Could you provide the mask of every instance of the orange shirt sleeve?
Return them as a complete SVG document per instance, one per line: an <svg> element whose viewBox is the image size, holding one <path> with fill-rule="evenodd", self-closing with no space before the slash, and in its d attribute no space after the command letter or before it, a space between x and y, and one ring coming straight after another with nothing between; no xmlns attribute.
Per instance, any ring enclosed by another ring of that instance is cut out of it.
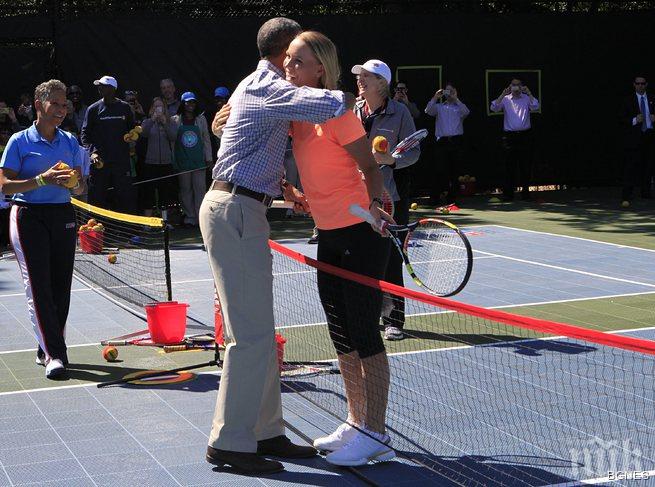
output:
<svg viewBox="0 0 655 487"><path fill-rule="evenodd" d="M338 145L343 146L347 145L365 136L366 133L361 122L352 111L349 111L337 118L332 119L328 122L332 138L336 141Z"/></svg>

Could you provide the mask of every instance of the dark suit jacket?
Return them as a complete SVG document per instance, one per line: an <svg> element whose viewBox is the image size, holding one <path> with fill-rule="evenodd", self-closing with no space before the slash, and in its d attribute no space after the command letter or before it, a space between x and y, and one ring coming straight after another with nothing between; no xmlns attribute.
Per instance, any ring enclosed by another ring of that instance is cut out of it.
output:
<svg viewBox="0 0 655 487"><path fill-rule="evenodd" d="M641 124L632 125L632 119L641 113L636 93L633 93L623 101L621 108L620 121L624 134L624 141L626 148L635 148L639 146L641 139ZM655 114L655 96L646 92L650 114ZM655 121L651 124L655 127Z"/></svg>

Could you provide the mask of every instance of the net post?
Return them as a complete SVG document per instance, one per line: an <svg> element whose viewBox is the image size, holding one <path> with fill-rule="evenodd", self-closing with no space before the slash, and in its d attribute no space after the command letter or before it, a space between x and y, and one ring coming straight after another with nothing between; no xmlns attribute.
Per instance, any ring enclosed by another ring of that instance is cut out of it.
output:
<svg viewBox="0 0 655 487"><path fill-rule="evenodd" d="M167 300L172 301L172 290L171 267L169 250L170 238L169 233L168 224L167 220L163 220L164 242L165 271L166 286L167 294Z"/></svg>

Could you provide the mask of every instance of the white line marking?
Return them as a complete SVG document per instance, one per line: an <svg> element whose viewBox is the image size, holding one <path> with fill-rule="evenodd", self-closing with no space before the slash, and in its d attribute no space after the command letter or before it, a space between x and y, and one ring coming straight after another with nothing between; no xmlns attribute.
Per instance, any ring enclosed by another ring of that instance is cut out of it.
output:
<svg viewBox="0 0 655 487"><path fill-rule="evenodd" d="M559 300L540 302L535 302L520 304L503 305L487 307L487 309L503 309L554 304L563 304L571 302L591 301L596 300L646 295L655 294L655 290L643 292L624 294L608 295L592 297L577 298L565 300ZM280 330L305 327L326 325L326 322L318 322L305 324L285 325L276 327L276 330ZM639 328L617 330L608 333L623 333L648 330L653 330L655 327L641 327ZM407 317L424 316L436 314L443 314L454 313L454 311L445 311L408 314ZM35 348L0 351L0 355L16 353L31 352L36 352ZM100 342L91 342L87 343L68 345L68 348L95 346L101 346Z"/></svg>
<svg viewBox="0 0 655 487"><path fill-rule="evenodd" d="M650 249L614 243L591 239L547 232L538 231L530 230L508 226L502 225L489 225L491 226L531 233L535 233L540 234L565 238L578 240L590 242L612 246L620 248L625 248L655 253L655 249Z"/></svg>
<svg viewBox="0 0 655 487"><path fill-rule="evenodd" d="M509 260L532 265L554 269L563 271L570 272L603 279L649 287L655 289L655 284L647 283L620 278L608 276L570 268L523 259L478 250L474 250L474 253L497 257Z"/></svg>
<svg viewBox="0 0 655 487"><path fill-rule="evenodd" d="M57 391L65 389L71 389L91 387L96 387L98 383L96 382L90 382L88 383L78 384L53 387L48 387L14 391L0 392L0 397L5 396L21 394L27 394L37 392L53 391ZM202 371L200 372L196 372L195 375L219 375L219 371Z"/></svg>

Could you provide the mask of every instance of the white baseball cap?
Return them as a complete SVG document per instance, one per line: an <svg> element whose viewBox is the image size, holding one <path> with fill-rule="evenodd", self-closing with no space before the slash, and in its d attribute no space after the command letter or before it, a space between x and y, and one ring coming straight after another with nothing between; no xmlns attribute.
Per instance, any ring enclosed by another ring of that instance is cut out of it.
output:
<svg viewBox="0 0 655 487"><path fill-rule="evenodd" d="M104 75L99 79L94 81L93 84L96 85L104 85L111 86L117 89L118 86L115 78L111 76Z"/></svg>
<svg viewBox="0 0 655 487"><path fill-rule="evenodd" d="M356 65L351 68L351 73L358 75L364 70L374 73L383 77L389 83L391 83L391 71L388 65L382 61L376 59L372 59L367 61L362 65Z"/></svg>

